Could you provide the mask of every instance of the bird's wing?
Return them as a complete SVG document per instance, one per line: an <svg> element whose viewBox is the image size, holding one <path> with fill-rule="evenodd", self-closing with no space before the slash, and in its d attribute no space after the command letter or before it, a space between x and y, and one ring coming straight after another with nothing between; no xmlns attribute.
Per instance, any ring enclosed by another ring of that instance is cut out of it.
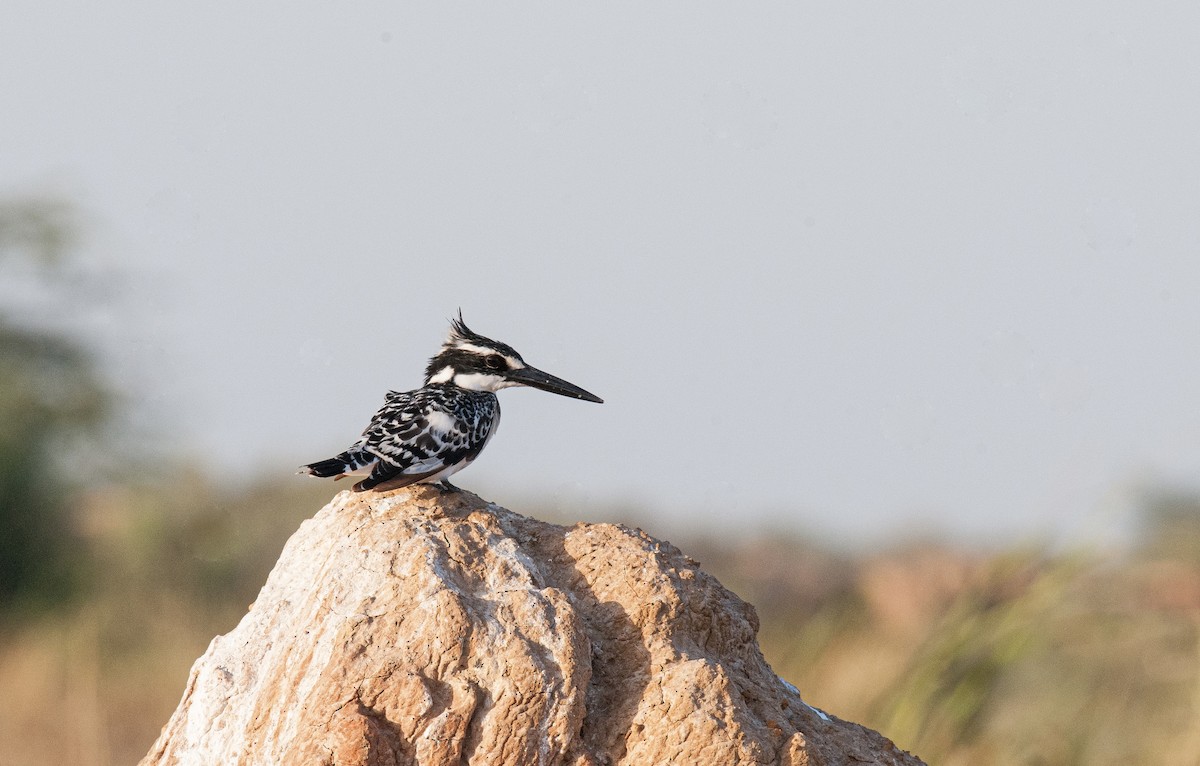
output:
<svg viewBox="0 0 1200 766"><path fill-rule="evenodd" d="M370 477L362 483L367 488L386 482L397 487L392 480L404 480L411 477L410 483L422 480L466 459L473 459L486 441L492 421L476 407L457 407L452 395L441 391L419 389L411 392L389 392L384 405L374 417L364 433L361 442L362 448L381 459Z"/></svg>
<svg viewBox="0 0 1200 766"><path fill-rule="evenodd" d="M401 473L397 467L383 460L379 460L375 464L373 469L368 477L356 483L352 489L357 492L375 489L382 491L396 489L411 485L434 475L441 469L415 474Z"/></svg>

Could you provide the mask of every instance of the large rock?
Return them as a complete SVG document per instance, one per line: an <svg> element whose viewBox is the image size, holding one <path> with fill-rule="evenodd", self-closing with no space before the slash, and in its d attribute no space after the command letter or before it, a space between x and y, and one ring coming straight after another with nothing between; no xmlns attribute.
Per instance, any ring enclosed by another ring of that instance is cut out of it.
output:
<svg viewBox="0 0 1200 766"><path fill-rule="evenodd" d="M216 638L193 668L182 701L142 764L302 764L306 766L389 766L469 763L590 766L606 764L920 764L880 734L813 709L765 663L756 642L757 614L674 547L640 531L610 524L582 524L568 528L526 518L466 493L446 494L426 486L380 494L343 492L293 535L254 605L233 632Z"/></svg>

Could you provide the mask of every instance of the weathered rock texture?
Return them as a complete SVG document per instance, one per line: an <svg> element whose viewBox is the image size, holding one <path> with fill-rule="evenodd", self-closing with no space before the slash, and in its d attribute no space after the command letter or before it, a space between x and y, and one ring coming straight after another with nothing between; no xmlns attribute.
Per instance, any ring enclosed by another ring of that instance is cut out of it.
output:
<svg viewBox="0 0 1200 766"><path fill-rule="evenodd" d="M604 764L919 764L877 732L818 713L771 671L758 650L756 613L670 544L618 525L582 524L567 528L525 518L466 493L446 494L421 486L378 495L341 493L292 537L250 612L230 634L216 638L192 670L184 697L143 764L281 764L343 766L494 764L597 766Z"/></svg>

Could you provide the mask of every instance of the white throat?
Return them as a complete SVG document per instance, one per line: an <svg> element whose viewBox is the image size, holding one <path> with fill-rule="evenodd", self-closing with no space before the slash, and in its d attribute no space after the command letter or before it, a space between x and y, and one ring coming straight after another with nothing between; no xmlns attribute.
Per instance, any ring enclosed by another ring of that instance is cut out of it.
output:
<svg viewBox="0 0 1200 766"><path fill-rule="evenodd" d="M452 383L461 388L474 391L485 391L494 392L504 388L520 385L498 375L483 373L457 373L452 376ZM451 368L448 367L438 373L438 377ZM431 382L446 382L444 381L435 381L431 377Z"/></svg>

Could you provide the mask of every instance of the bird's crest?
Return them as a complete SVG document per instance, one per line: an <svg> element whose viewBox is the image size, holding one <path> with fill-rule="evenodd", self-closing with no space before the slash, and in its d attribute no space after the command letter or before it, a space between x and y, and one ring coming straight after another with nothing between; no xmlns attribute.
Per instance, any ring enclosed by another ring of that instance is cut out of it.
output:
<svg viewBox="0 0 1200 766"><path fill-rule="evenodd" d="M457 317L451 319L451 331L442 347L447 348L457 346L463 343L469 343L475 345L495 345L496 342L474 332L466 325L460 307Z"/></svg>
<svg viewBox="0 0 1200 766"><path fill-rule="evenodd" d="M472 331L465 323L460 309L457 317L451 319L451 329L439 353L430 360L426 370L426 383L440 374L453 376L453 372L447 373L445 369L448 365L453 369L462 370L470 363L472 357L477 360L489 354L498 354L515 361L518 366L523 366L521 355L510 346Z"/></svg>

